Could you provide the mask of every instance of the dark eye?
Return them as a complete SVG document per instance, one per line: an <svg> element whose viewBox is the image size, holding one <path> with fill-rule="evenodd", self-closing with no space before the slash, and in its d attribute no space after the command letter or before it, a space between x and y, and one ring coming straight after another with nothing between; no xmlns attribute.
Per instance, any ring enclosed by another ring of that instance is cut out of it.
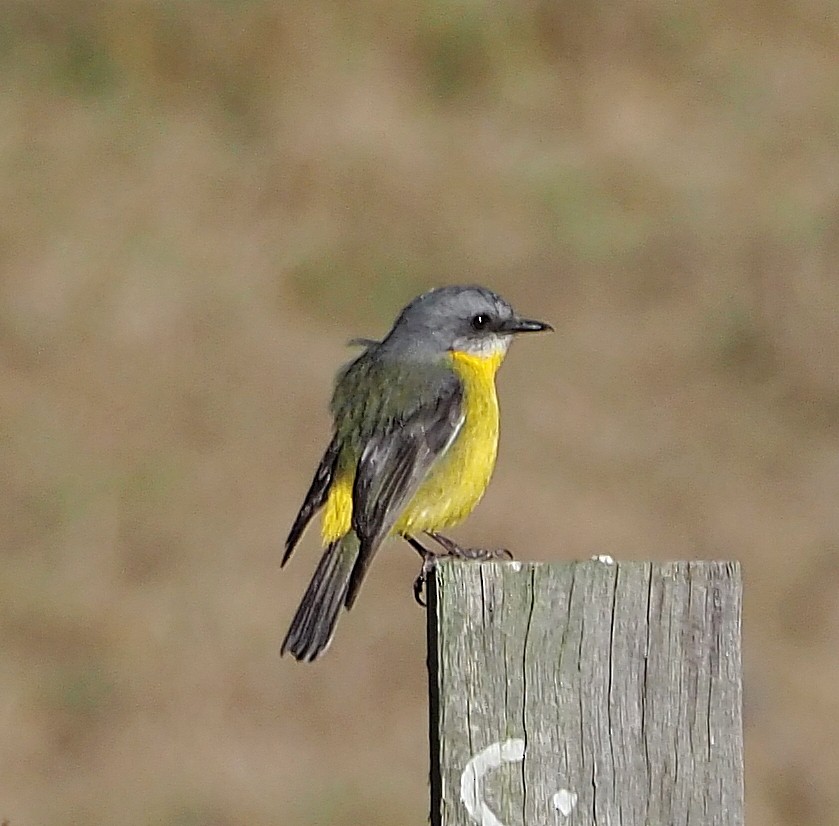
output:
<svg viewBox="0 0 839 826"><path fill-rule="evenodd" d="M471 318L471 325L474 330L481 331L487 328L491 320L489 315L485 314L477 314Z"/></svg>

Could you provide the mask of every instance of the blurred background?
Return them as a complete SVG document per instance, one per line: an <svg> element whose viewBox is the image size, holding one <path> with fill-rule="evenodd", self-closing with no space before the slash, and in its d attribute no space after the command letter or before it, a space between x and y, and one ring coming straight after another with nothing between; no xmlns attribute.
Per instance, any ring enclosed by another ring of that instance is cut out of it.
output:
<svg viewBox="0 0 839 826"><path fill-rule="evenodd" d="M839 277L839 6L826 0L592 4L554 0L387 2L8 1L0 34L0 177L4 197L0 225L0 816L15 826L35 824L331 824L425 824L428 813L425 618L410 596L417 556L400 542L384 549L327 657L311 667L278 658L279 644L319 554L315 531L281 573L282 543L329 435L328 397L349 337L382 335L405 301L432 285L477 281L497 289L523 313L552 321L556 334L518 341L499 377L504 428L496 477L481 507L453 534L465 543L508 546L522 559L559 560L609 553L620 559L737 558L743 562L748 819L755 826L839 824Z"/></svg>

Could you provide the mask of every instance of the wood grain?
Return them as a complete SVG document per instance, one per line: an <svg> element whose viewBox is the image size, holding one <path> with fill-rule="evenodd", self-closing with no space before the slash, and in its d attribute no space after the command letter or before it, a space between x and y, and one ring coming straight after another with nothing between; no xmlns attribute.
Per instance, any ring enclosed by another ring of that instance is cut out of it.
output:
<svg viewBox="0 0 839 826"><path fill-rule="evenodd" d="M563 823L575 826L743 826L740 615L741 591L739 564L726 562L522 564L447 561L438 567L429 584L428 638L429 646L432 823L436 826L543 826Z"/></svg>

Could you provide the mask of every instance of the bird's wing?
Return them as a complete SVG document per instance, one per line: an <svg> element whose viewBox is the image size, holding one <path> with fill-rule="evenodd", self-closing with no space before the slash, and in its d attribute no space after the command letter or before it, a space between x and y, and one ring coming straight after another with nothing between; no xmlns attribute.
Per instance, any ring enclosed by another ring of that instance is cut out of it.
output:
<svg viewBox="0 0 839 826"><path fill-rule="evenodd" d="M334 476L341 447L340 439L336 433L327 449L317 469L307 494L288 535L285 545L285 551L281 565L285 565L308 524L314 515L326 501Z"/></svg>
<svg viewBox="0 0 839 826"><path fill-rule="evenodd" d="M463 388L455 374L449 374L433 397L417 406L404 418L394 420L379 432L374 432L364 445L355 474L353 491L352 526L360 541L360 551L353 570L345 603L347 608L352 606L367 569L381 542L385 538L437 459L447 450L463 424Z"/></svg>

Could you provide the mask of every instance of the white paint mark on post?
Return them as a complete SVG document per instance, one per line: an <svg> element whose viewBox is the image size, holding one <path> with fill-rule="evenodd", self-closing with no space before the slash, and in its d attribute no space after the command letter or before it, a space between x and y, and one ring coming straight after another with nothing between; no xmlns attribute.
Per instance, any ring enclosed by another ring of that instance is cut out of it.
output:
<svg viewBox="0 0 839 826"><path fill-rule="evenodd" d="M510 561L510 566L514 572L518 572L520 571L522 567L522 563L518 561L512 561L511 563Z"/></svg>
<svg viewBox="0 0 839 826"><path fill-rule="evenodd" d="M596 561L601 563L605 565L614 565L615 561L613 557L607 554L600 554L592 557L592 561Z"/></svg>
<svg viewBox="0 0 839 826"><path fill-rule="evenodd" d="M496 742L484 749L468 761L461 775L461 799L472 821L483 826L505 826L498 819L483 799L483 778L488 772L501 766L505 763L521 762L524 758L525 750L525 741L519 738L512 738L502 743Z"/></svg>
<svg viewBox="0 0 839 826"><path fill-rule="evenodd" d="M559 814L565 817L569 816L576 806L578 800L578 796L576 792L563 788L556 792L553 796L552 801L555 808Z"/></svg>

